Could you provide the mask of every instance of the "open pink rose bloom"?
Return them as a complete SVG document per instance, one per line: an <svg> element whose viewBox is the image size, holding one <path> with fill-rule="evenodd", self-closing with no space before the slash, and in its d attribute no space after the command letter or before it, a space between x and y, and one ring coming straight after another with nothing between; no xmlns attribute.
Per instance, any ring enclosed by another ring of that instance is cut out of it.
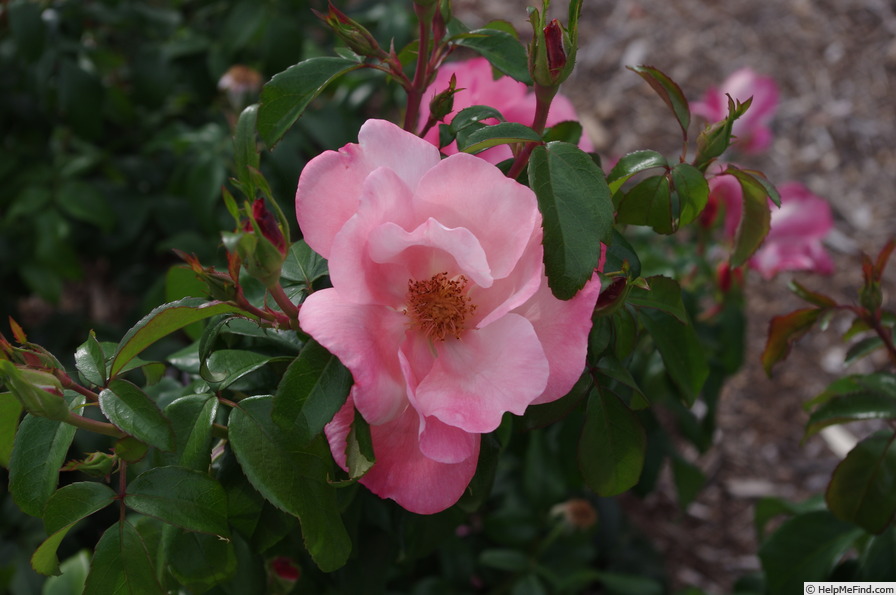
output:
<svg viewBox="0 0 896 595"><path fill-rule="evenodd" d="M434 95L447 89L452 75L456 76L456 88L460 89L454 96L453 112L445 118L444 123L450 123L457 112L475 105L485 105L494 107L500 111L507 121L532 126L536 105L535 95L528 86L507 76L494 79L492 66L486 58L478 57L464 61L447 63L439 69L435 79L423 99L427 103ZM552 101L546 124L548 128L563 121L578 120L574 107L567 97L557 94ZM513 156L508 145L500 145L477 154L491 163L496 164ZM438 126L429 130L424 138L436 146L439 141ZM578 145L583 151L594 151L594 146L584 133ZM442 150L449 155L457 152L457 144L453 142ZM421 124L425 122L429 111L425 109L421 119Z"/></svg>
<svg viewBox="0 0 896 595"><path fill-rule="evenodd" d="M457 502L476 470L481 434L496 430L506 412L521 415L529 405L553 401L568 392L584 368L590 319L601 285L596 275L571 301L559 301L551 294L544 275L541 218L533 191L507 178L489 162L463 153L442 159L436 146L385 121L370 120L360 128L359 143L321 154L306 165L299 180L295 210L307 244L328 260L332 287L312 293L301 306L300 326L346 365L355 379L347 402L325 430L335 460L345 468L345 447L355 407L370 425L376 463L360 481L380 497L391 498L410 511L425 514L438 512Z"/></svg>
<svg viewBox="0 0 896 595"><path fill-rule="evenodd" d="M772 133L768 126L776 110L778 101L778 88L773 78L759 75L751 69L743 68L734 72L717 88L713 87L707 90L702 100L691 105L692 113L704 117L710 122L720 121L728 115L728 101L726 93L734 99L742 102L752 97L752 102L747 112L734 123L733 134L736 138L735 145L738 149L746 153L758 153L768 148L772 141Z"/></svg>
<svg viewBox="0 0 896 595"><path fill-rule="evenodd" d="M781 198L781 208L771 205L770 231L761 246L749 261L749 266L758 271L765 279L772 279L778 272L803 270L826 274L833 272L833 262L821 242L833 227L833 219L830 207L826 200L813 194L800 182L787 182L777 187ZM718 175L709 181L712 195L724 205L726 210L725 227L727 236L733 237L741 218L742 208L742 190L737 180L731 175Z"/></svg>

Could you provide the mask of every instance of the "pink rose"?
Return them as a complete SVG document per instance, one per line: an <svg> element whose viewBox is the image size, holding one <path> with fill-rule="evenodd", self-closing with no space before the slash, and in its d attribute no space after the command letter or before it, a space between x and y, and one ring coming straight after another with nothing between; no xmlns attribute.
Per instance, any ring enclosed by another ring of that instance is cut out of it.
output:
<svg viewBox="0 0 896 595"><path fill-rule="evenodd" d="M377 464L360 480L373 492L417 513L436 513L456 503L475 472L481 434L496 430L505 412L521 415L529 405L551 401L567 393L583 371L591 315L601 286L596 275L572 301L555 300L548 288L542 262L542 221L533 191L507 178L490 163L467 154L456 154L443 159L434 145L387 122L370 119L359 131L359 143L323 153L308 163L300 176L296 198L297 217L307 243L328 260L333 287L312 293L300 307L300 326L341 360L353 374L354 382L348 401L325 429L334 458L345 468L345 446L355 407L370 425Z"/></svg>
<svg viewBox="0 0 896 595"><path fill-rule="evenodd" d="M753 101L747 112L734 123L733 133L736 138L736 146L745 153L757 153L763 151L771 144L772 134L768 125L777 107L778 97L778 90L773 78L759 75L749 68L743 68L732 73L719 88L711 87L705 94L702 100L691 105L691 112L713 122L720 121L728 115L727 93L734 99L742 102L752 97Z"/></svg>
<svg viewBox="0 0 896 595"><path fill-rule="evenodd" d="M507 121L531 126L535 114L536 98L526 85L506 76L494 79L491 64L484 58L479 57L465 61L448 63L440 68L434 81L424 96L424 107L434 95L447 89L452 74L456 76L456 88L461 90L454 95L454 111L444 119L444 123L450 123L457 112L473 105L484 105L493 107L500 111ZM546 125L550 127L563 121L578 120L574 107L566 96L557 94L552 102ZM501 145L477 154L491 163L496 164L513 156L508 145ZM438 125L426 132L425 139L437 146L439 139ZM584 133L578 145L584 151L594 151L594 146ZM457 152L457 144L453 142L442 151L449 155ZM421 120L422 125L429 116L428 109L424 108Z"/></svg>
<svg viewBox="0 0 896 595"><path fill-rule="evenodd" d="M767 279L771 279L780 271L806 270L829 275L833 270L833 263L823 246L822 241L833 226L833 219L828 201L813 194L799 182L788 182L777 187L781 198L781 208L772 205L770 231L761 246L749 261L749 265ZM725 230L728 237L733 237L741 218L742 208L742 190L737 180L731 175L718 175L710 180L711 195L725 205Z"/></svg>

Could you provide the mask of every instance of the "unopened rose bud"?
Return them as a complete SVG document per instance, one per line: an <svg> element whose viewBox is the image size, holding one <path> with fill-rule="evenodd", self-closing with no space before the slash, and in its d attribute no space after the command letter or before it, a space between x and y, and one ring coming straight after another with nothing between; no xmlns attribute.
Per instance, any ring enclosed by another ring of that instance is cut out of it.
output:
<svg viewBox="0 0 896 595"><path fill-rule="evenodd" d="M61 469L63 471L78 471L93 477L101 478L109 476L113 471L118 462L118 457L107 453L93 452L88 455L84 460L72 460L66 463Z"/></svg>
<svg viewBox="0 0 896 595"><path fill-rule="evenodd" d="M551 510L552 516L560 516L569 528L576 530L586 530L594 526L598 520L598 515L593 505L588 500L581 498L573 498L563 503L555 505Z"/></svg>
<svg viewBox="0 0 896 595"><path fill-rule="evenodd" d="M198 279L205 283L207 293L212 299L224 301L232 301L237 297L238 289L233 276L216 271L213 267L204 267L194 255L189 255L179 250L175 250L175 253L187 263Z"/></svg>
<svg viewBox="0 0 896 595"><path fill-rule="evenodd" d="M343 42L353 51L362 56L383 59L386 55L372 34L358 22L350 18L338 9L330 1L327 15L314 10L317 16L326 23Z"/></svg>
<svg viewBox="0 0 896 595"><path fill-rule="evenodd" d="M59 421L66 419L69 414L69 409L63 397L63 390L60 382L54 375L47 372L18 367L6 360L0 360L0 381L7 386L15 397L19 399L25 409L33 415Z"/></svg>
<svg viewBox="0 0 896 595"><path fill-rule="evenodd" d="M567 63L567 57L563 45L563 32L558 20L554 19L544 29L545 43L547 55L547 61L548 69L552 77L556 79Z"/></svg>
<svg viewBox="0 0 896 595"><path fill-rule="evenodd" d="M252 217L257 224L263 236L269 241L285 256L287 250L286 241L282 231L275 217L267 208L264 199L259 198L254 201L252 208ZM247 231L253 231L253 226L247 221L243 228Z"/></svg>
<svg viewBox="0 0 896 595"><path fill-rule="evenodd" d="M273 573L278 580L289 584L293 583L299 579L301 575L300 570L292 560L285 556L278 556L271 561L270 566Z"/></svg>
<svg viewBox="0 0 896 595"><path fill-rule="evenodd" d="M454 94L463 89L456 89L456 77L453 73L449 82L449 87L445 90L435 95L430 102L429 106L431 117L434 121L441 121L454 110Z"/></svg>
<svg viewBox="0 0 896 595"><path fill-rule="evenodd" d="M562 82L566 80L572 71L577 51L577 26L578 12L572 12L568 30L563 27L558 20L554 19L548 24L545 19L549 2L544 1L542 12L530 7L530 21L533 27L533 37L528 49L529 70L537 91L539 87L556 90Z"/></svg>
<svg viewBox="0 0 896 595"><path fill-rule="evenodd" d="M279 282L280 273L286 254L286 239L277 220L266 207L263 199L258 199L253 203L249 219L243 225L243 232L221 234L227 251L237 254L242 264L252 276L264 283L266 287L271 287Z"/></svg>

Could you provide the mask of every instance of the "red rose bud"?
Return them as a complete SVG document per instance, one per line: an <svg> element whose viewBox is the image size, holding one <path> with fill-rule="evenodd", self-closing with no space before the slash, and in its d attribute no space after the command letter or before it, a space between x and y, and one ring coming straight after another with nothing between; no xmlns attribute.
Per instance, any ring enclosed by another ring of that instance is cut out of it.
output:
<svg viewBox="0 0 896 595"><path fill-rule="evenodd" d="M300 577L300 570L291 559L284 556L279 556L271 561L271 569L278 578L288 582L296 582Z"/></svg>
<svg viewBox="0 0 896 595"><path fill-rule="evenodd" d="M566 65L567 61L567 56L563 46L563 31L557 19L553 19L543 30L544 34L548 69L553 78L558 77L560 73Z"/></svg>
<svg viewBox="0 0 896 595"><path fill-rule="evenodd" d="M287 249L286 242L281 229L274 215L267 209L263 198L257 198L252 205L252 217L257 225L263 236L281 252L285 256ZM247 221L244 225L244 231L253 231L252 223Z"/></svg>
<svg viewBox="0 0 896 595"><path fill-rule="evenodd" d="M629 290L626 277L616 277L609 286L605 288L600 292L595 309L595 313L600 316L605 316L614 313L624 302Z"/></svg>
<svg viewBox="0 0 896 595"><path fill-rule="evenodd" d="M343 13L330 2L328 14L323 14L314 10L316 15L326 23L343 42L353 51L362 56L384 59L387 55L380 47L373 35L363 26Z"/></svg>
<svg viewBox="0 0 896 595"><path fill-rule="evenodd" d="M700 214L698 220L699 225L705 229L710 229L716 221L719 210L719 199L710 193L706 206Z"/></svg>

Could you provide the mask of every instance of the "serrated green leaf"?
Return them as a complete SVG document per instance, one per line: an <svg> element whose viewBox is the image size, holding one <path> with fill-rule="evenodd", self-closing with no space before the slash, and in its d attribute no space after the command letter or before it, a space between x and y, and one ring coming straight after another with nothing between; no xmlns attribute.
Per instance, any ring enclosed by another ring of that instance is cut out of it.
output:
<svg viewBox="0 0 896 595"><path fill-rule="evenodd" d="M662 276L653 276L645 279L649 289L644 289L640 287L632 287L627 298L628 303L639 308L651 308L663 311L673 316L681 322L687 324L689 318L681 297L681 289L679 283L673 279Z"/></svg>
<svg viewBox="0 0 896 595"><path fill-rule="evenodd" d="M449 40L456 45L471 49L483 56L498 70L518 81L531 86L532 82L528 69L528 61L524 47L516 37L502 30L486 28L481 28L454 36Z"/></svg>
<svg viewBox="0 0 896 595"><path fill-rule="evenodd" d="M223 540L213 535L192 532L176 531L168 550L168 569L177 581L194 592L203 592L233 576L237 569L237 561L233 543L229 540Z"/></svg>
<svg viewBox="0 0 896 595"><path fill-rule="evenodd" d="M113 377L119 374L127 363L146 348L162 338L194 322L222 314L243 312L240 308L224 302L210 301L202 298L188 297L156 308L143 318L127 332L120 342L109 366L109 376Z"/></svg>
<svg viewBox="0 0 896 595"><path fill-rule="evenodd" d="M99 405L104 415L115 425L123 431L139 440L164 451L172 451L175 445L174 435L171 424L158 407L141 389L127 380L116 379L109 382L109 387L100 392Z"/></svg>
<svg viewBox="0 0 896 595"><path fill-rule="evenodd" d="M573 121L565 121L557 123L545 130L543 138L544 142L560 141L567 142L576 145L580 143L583 132L582 126L579 122Z"/></svg>
<svg viewBox="0 0 896 595"><path fill-rule="evenodd" d="M510 122L502 122L494 125L481 127L470 134L463 137L458 136L458 148L464 152L475 154L501 144L507 144L529 142L542 142L541 136L529 127L521 124Z"/></svg>
<svg viewBox="0 0 896 595"><path fill-rule="evenodd" d="M833 425L868 419L896 419L896 397L868 391L862 391L843 396L839 396L831 398L819 406L811 415L807 424L803 440L813 435L824 428Z"/></svg>
<svg viewBox="0 0 896 595"><path fill-rule="evenodd" d="M93 331L91 331L88 338L75 352L75 365L84 380L96 386L104 386L106 381L106 373L105 356L101 346L97 340Z"/></svg>
<svg viewBox="0 0 896 595"><path fill-rule="evenodd" d="M290 360L289 356L271 356L253 351L225 349L221 349L212 352L206 361L206 365L202 367L202 377L211 384L213 389L217 391L224 390L237 381L272 362Z"/></svg>
<svg viewBox="0 0 896 595"><path fill-rule="evenodd" d="M318 96L327 85L348 72L363 67L358 61L332 57L315 57L303 61L274 76L263 88L257 118L257 131L268 148L272 148L303 113L312 100Z"/></svg>
<svg viewBox="0 0 896 595"><path fill-rule="evenodd" d="M638 66L627 66L628 69L637 73L649 84L673 112L682 130L683 137L687 140L687 132L690 122L690 112L687 100L681 89L674 81L661 71L651 66L640 65Z"/></svg>
<svg viewBox="0 0 896 595"><path fill-rule="evenodd" d="M775 189L757 172L739 169L729 164L723 175L732 175L739 181L742 191L743 213L735 235L735 245L731 258L731 265L735 268L746 263L759 247L769 232L771 215L768 203L769 197L780 206L780 198Z"/></svg>
<svg viewBox="0 0 896 595"><path fill-rule="evenodd" d="M154 567L143 540L134 527L127 521L120 521L108 528L98 542L90 566L83 595L165 595L166 591L159 585Z"/></svg>
<svg viewBox="0 0 896 595"><path fill-rule="evenodd" d="M677 218L674 218L671 191L667 175L654 175L642 180L624 194L618 204L617 221L624 224L650 226L659 234L672 234L677 228Z"/></svg>
<svg viewBox="0 0 896 595"><path fill-rule="evenodd" d="M205 471L209 468L212 437L212 427L218 408L218 400L211 394L196 394L178 398L165 408L165 414L172 422L176 443L174 451L168 458L170 463L199 471Z"/></svg>
<svg viewBox="0 0 896 595"><path fill-rule="evenodd" d="M65 423L27 414L22 421L16 434L10 459L9 490L17 506L27 514L38 517L42 515L47 502L56 489L59 472L75 434L75 427ZM85 402L84 397L66 395L66 400L70 409L78 410Z"/></svg>
<svg viewBox="0 0 896 595"><path fill-rule="evenodd" d="M896 375L888 373L873 373L871 374L854 374L839 378L830 383L823 392L804 404L804 409L809 410L837 396L865 393L876 394L891 398L896 399Z"/></svg>
<svg viewBox="0 0 896 595"><path fill-rule="evenodd" d="M494 118L501 122L506 120L499 110L493 107L481 105L474 105L461 110L453 117L448 129L455 135L469 128L477 130L486 125L483 121Z"/></svg>
<svg viewBox="0 0 896 595"><path fill-rule="evenodd" d="M646 449L646 436L637 416L614 395L595 391L589 396L585 421L578 447L579 467L586 484L599 495L605 497L616 495L634 486L639 480L643 466Z"/></svg>
<svg viewBox="0 0 896 595"><path fill-rule="evenodd" d="M314 341L310 341L287 369L278 387L273 400L273 420L284 429L294 433L299 441L308 442L319 434L345 402L353 382L352 375L339 360L323 347Z"/></svg>
<svg viewBox="0 0 896 595"><path fill-rule="evenodd" d="M59 573L59 562L55 553L63 538L76 523L84 518L113 503L116 496L115 492L104 484L96 482L77 482L58 489L48 500L44 514L44 525L49 536L37 549L32 556L31 561L32 568L38 573L46 575L55 575Z"/></svg>
<svg viewBox="0 0 896 595"><path fill-rule="evenodd" d="M627 406L633 410L638 410L648 408L650 403L647 397L643 392L629 370L612 354L607 354L600 359L597 365L597 371L601 374L631 389L632 395L626 403Z"/></svg>
<svg viewBox="0 0 896 595"><path fill-rule="evenodd" d="M304 285L305 289L310 289L314 281L328 274L327 262L324 258L312 250L303 239L291 244L281 269L281 276L285 279Z"/></svg>
<svg viewBox="0 0 896 595"><path fill-rule="evenodd" d="M229 430L231 445L246 476L255 488L269 501L282 510L299 518L306 548L319 567L327 573L344 565L351 550L351 542L343 524L336 501L334 488L327 483L333 465L326 443L321 437L308 443L298 439L294 432L282 430L271 420L272 396L262 396L242 400L239 407L231 412Z"/></svg>
<svg viewBox="0 0 896 595"><path fill-rule="evenodd" d="M769 324L769 332L766 344L762 354L761 359L766 374L770 376L774 365L786 359L793 344L810 330L824 310L820 308L808 308L794 311L788 314L774 317Z"/></svg>
<svg viewBox="0 0 896 595"><path fill-rule="evenodd" d="M615 195L624 183L633 176L638 173L647 170L661 167L667 169L669 166L668 160L661 154L655 151L649 150L641 150L627 154L619 159L607 176L607 181L611 192Z"/></svg>
<svg viewBox="0 0 896 595"><path fill-rule="evenodd" d="M871 533L878 533L884 530L891 522L896 512L896 434L892 431L879 431L859 442L835 468L826 492L826 501L831 512L841 520L857 524Z"/></svg>
<svg viewBox="0 0 896 595"><path fill-rule="evenodd" d="M220 484L205 473L178 466L154 467L139 475L128 484L124 503L131 509L184 529L221 536L229 536L226 495Z"/></svg>
<svg viewBox="0 0 896 595"><path fill-rule="evenodd" d="M677 195L678 209L673 214L678 221L679 226L688 224L696 219L705 208L709 198L709 186L702 172L687 163L678 163L671 169L671 183L672 193Z"/></svg>
<svg viewBox="0 0 896 595"><path fill-rule="evenodd" d="M369 426L359 412L355 409L355 415L351 429L347 438L346 457L346 462L350 479L355 480L359 479L372 468L375 462L375 455Z"/></svg>
<svg viewBox="0 0 896 595"><path fill-rule="evenodd" d="M86 578L89 571L90 557L87 550L82 550L63 561L60 566L60 576L49 576L43 587L41 595L70 595L83 593Z"/></svg>
<svg viewBox="0 0 896 595"><path fill-rule="evenodd" d="M829 580L829 574L837 562L853 541L862 534L862 530L851 523L840 521L827 511L823 510L800 514L785 521L760 548L759 555L765 575L769 595L788 595L802 592L804 582Z"/></svg>
<svg viewBox="0 0 896 595"><path fill-rule="evenodd" d="M696 400L709 374L709 367L704 349L698 338L693 325L689 322L685 324L663 311L651 309L642 309L637 312L638 319L650 334L654 344L662 357L667 373L679 390L679 394L686 405L691 406Z"/></svg>
<svg viewBox="0 0 896 595"><path fill-rule="evenodd" d="M9 468L11 455L15 437L19 424L23 409L21 403L12 394L13 393L0 393L0 467Z"/></svg>
<svg viewBox="0 0 896 595"><path fill-rule="evenodd" d="M613 224L613 206L604 175L589 156L573 144L553 142L534 149L528 167L529 182L538 199L539 208L543 216L544 236L544 261L550 289L556 298L569 300L590 280L599 261L602 241L609 240Z"/></svg>

